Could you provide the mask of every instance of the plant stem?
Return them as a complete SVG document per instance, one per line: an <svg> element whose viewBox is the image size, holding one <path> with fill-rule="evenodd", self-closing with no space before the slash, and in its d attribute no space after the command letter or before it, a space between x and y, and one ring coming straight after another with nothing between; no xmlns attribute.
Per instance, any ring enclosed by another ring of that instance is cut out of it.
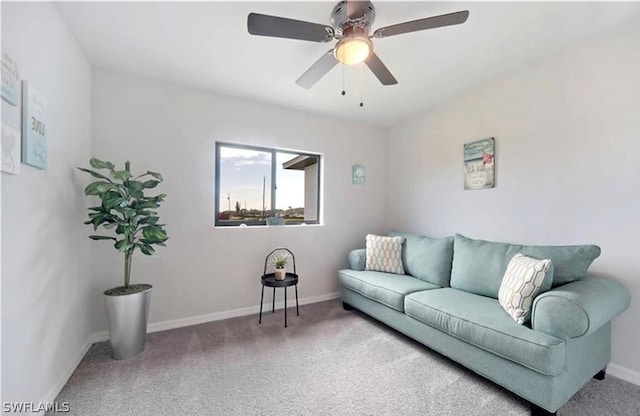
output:
<svg viewBox="0 0 640 416"><path fill-rule="evenodd" d="M124 287L127 288L129 287L130 278L132 254L126 251L125 256L125 276Z"/></svg>

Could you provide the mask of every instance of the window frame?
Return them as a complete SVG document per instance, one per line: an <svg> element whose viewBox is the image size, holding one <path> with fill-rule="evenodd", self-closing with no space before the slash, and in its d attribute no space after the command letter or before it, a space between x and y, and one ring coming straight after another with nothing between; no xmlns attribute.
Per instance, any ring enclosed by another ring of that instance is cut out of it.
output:
<svg viewBox="0 0 640 416"><path fill-rule="evenodd" d="M267 220L244 221L230 220L220 220L220 204L221 200L220 196L220 156L222 147L226 147L263 152L271 154L271 180L269 189L270 195L270 207L267 211L270 217L274 216L276 209L276 192L277 184L276 180L277 172L277 154L282 153L301 156L307 156L316 157L318 166L317 173L317 202L316 211L318 215L316 220L303 220L294 223L284 224L284 226L294 226L303 224L320 224L322 197L321 177L322 169L322 155L318 153L306 152L270 147L215 141L215 156L214 213L214 227L237 227L243 224L250 226L267 226Z"/></svg>

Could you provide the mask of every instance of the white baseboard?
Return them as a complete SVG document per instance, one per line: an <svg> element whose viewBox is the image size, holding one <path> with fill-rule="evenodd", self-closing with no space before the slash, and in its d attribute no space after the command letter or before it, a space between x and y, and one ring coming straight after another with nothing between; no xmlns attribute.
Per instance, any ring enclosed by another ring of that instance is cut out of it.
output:
<svg viewBox="0 0 640 416"><path fill-rule="evenodd" d="M67 368L61 375L57 381L41 401L40 403L47 403L54 402L56 398L84 357L93 343L91 336L81 348L79 352Z"/></svg>
<svg viewBox="0 0 640 416"><path fill-rule="evenodd" d="M150 333L205 323L259 313L259 305L256 305L248 307L235 309L173 320L158 322L148 324L147 332ZM298 299L300 305L310 304L339 298L340 292L334 292L326 294L302 298ZM107 341L109 338L108 331L100 331L92 334L91 339L92 343ZM284 308L284 302L280 301L275 304L276 309L280 309ZM263 311L271 309L271 304L266 301ZM289 308L295 304L289 303ZM295 298L291 300L295 303Z"/></svg>
<svg viewBox="0 0 640 416"><path fill-rule="evenodd" d="M606 373L615 377L634 384L640 386L640 372L634 371L622 366L612 363L607 366Z"/></svg>

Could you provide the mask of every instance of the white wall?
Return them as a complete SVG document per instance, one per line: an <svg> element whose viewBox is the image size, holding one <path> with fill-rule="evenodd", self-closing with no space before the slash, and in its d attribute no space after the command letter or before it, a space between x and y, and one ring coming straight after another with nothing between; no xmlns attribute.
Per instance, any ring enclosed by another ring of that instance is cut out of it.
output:
<svg viewBox="0 0 640 416"><path fill-rule="evenodd" d="M119 163L130 160L134 170L152 170L161 172L166 180L158 189L169 195L159 214L170 237L166 247L158 250L159 258L149 258L138 253L133 260L132 281L154 284L150 317L151 329L156 323L247 308L257 312L260 293L260 280L265 256L273 248L286 245L295 253L300 277L299 293L301 298L321 298L338 291L336 270L345 266L349 250L363 246L365 233L385 230L385 129L331 119L250 101L212 94L181 86L97 69L94 73L93 129L95 156ZM324 225L299 227L214 228L214 144L216 140L268 146L323 153ZM104 289L122 284L122 259L108 243L96 242L93 249L96 278L93 284L94 331L106 330L105 315L100 293ZM368 177L366 186L351 185L351 165L357 162L366 164Z"/></svg>
<svg viewBox="0 0 640 416"><path fill-rule="evenodd" d="M73 167L85 164L91 153L91 67L51 3L12 3L2 2L2 47L17 63L21 78L30 82L46 97L48 108L48 169L44 171L23 165L19 176L2 174L2 397L5 401L30 401L53 400L86 350L91 332L90 275L88 230L82 223L86 202L82 192L85 180Z"/></svg>
<svg viewBox="0 0 640 416"><path fill-rule="evenodd" d="M566 244L596 243L602 247L602 254L589 269L608 275L621 282L632 292L633 300L630 309L613 322L613 363L626 368L628 378L640 383L640 335L637 324L640 319L640 265L637 261L640 224L640 177L638 173L640 102L640 29L629 29L563 54L515 76L482 88L437 109L391 128L388 143L388 224L390 228L411 230L435 236L449 235L458 232L477 238L523 243ZM463 191L462 147L465 142L495 136L497 188L488 190Z"/></svg>

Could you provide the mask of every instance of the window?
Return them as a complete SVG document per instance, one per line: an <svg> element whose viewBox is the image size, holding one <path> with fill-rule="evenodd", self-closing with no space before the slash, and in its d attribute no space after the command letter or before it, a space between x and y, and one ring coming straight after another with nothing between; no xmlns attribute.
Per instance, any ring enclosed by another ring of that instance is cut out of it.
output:
<svg viewBox="0 0 640 416"><path fill-rule="evenodd" d="M320 155L316 154L287 151L260 147L231 144L216 142L216 151L215 226L291 224L315 224L319 223L320 199Z"/></svg>

